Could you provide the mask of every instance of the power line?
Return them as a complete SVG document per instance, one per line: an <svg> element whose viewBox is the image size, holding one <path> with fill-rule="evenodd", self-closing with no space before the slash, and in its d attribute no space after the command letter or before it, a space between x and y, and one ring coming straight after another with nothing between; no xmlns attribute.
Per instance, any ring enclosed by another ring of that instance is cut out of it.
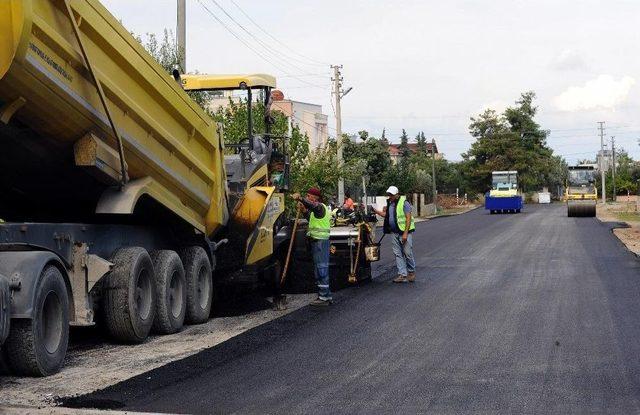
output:
<svg viewBox="0 0 640 415"><path fill-rule="evenodd" d="M296 76L297 77L320 77L327 78L331 76L331 73L327 72L325 73L308 73L289 75L281 75L277 77L280 78L284 78Z"/></svg>
<svg viewBox="0 0 640 415"><path fill-rule="evenodd" d="M291 86L283 87L283 89L304 89L309 87L305 85L303 86ZM324 89L326 89L325 90L331 86L329 85L326 86L321 88ZM318 85L316 86L319 88L322 86Z"/></svg>
<svg viewBox="0 0 640 415"><path fill-rule="evenodd" d="M306 62L300 59L286 54L272 47L260 39L242 25L215 0L211 0L216 6L222 10L225 15L239 26L242 30L259 43L266 48L272 51L276 55L282 55L284 58L298 62L304 65L311 65L315 66L317 64ZM293 67L298 67L292 64L289 64Z"/></svg>
<svg viewBox="0 0 640 415"><path fill-rule="evenodd" d="M232 21L243 31L249 36L261 45L265 50L273 55L277 59L282 59L283 56L285 61L291 58L286 55L276 50L256 36L246 28L239 22L223 7L215 0L209 0L216 6ZM288 65L294 68L303 72L306 70L298 66L288 62ZM296 77L294 76L289 74L289 76Z"/></svg>
<svg viewBox="0 0 640 415"><path fill-rule="evenodd" d="M568 156L575 155L592 154L595 152L593 151L584 151L586 152L568 153L561 153L555 154L563 157Z"/></svg>
<svg viewBox="0 0 640 415"><path fill-rule="evenodd" d="M304 124L313 128L318 128L317 125L314 125L303 120L299 118L292 114L291 113L290 117ZM332 127L327 124L327 129L335 131L336 129Z"/></svg>
<svg viewBox="0 0 640 415"><path fill-rule="evenodd" d="M253 47L226 24L212 11L204 4L202 0L197 0L200 5L206 10L208 14L212 17L228 31L232 35L239 41L263 60L272 65L280 70L284 73L291 76L300 81L309 85L310 86L322 89L326 88L308 82L304 80L297 78L291 74L284 68L276 63L275 63L261 53Z"/></svg>
<svg viewBox="0 0 640 415"><path fill-rule="evenodd" d="M239 41L252 51L257 55L267 62L283 71L283 73L289 74L288 72L275 63L270 60L255 49L243 39L234 31L229 27L214 13L201 1L203 0L197 0L200 5L219 23L231 34Z"/></svg>
<svg viewBox="0 0 640 415"><path fill-rule="evenodd" d="M233 0L231 1L238 10L250 21L261 31L276 42L290 51L295 54L314 63L310 63L313 65L322 66L330 66L330 63L321 62L299 53L294 50L276 38L267 31L253 19Z"/></svg>

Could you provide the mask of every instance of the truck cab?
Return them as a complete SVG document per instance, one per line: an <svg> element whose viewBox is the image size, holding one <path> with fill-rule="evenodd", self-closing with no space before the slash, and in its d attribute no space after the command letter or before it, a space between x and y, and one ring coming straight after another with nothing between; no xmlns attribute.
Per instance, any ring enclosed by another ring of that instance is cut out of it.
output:
<svg viewBox="0 0 640 415"><path fill-rule="evenodd" d="M512 197L518 195L518 184L517 171L494 171L492 174L492 187L490 191L490 197Z"/></svg>
<svg viewBox="0 0 640 415"><path fill-rule="evenodd" d="M498 213L519 213L523 206L523 197L519 194L518 183L518 171L494 171L492 174L492 186L490 191L485 194L485 207L491 214Z"/></svg>

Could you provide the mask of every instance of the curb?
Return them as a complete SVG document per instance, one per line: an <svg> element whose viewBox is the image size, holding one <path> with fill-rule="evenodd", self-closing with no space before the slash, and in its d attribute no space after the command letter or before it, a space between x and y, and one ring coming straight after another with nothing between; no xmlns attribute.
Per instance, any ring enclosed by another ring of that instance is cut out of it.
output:
<svg viewBox="0 0 640 415"><path fill-rule="evenodd" d="M437 215L429 216L423 219L423 221L425 221L442 218L461 215L465 214L480 208L481 206L477 206L475 207L465 211L440 215Z"/></svg>

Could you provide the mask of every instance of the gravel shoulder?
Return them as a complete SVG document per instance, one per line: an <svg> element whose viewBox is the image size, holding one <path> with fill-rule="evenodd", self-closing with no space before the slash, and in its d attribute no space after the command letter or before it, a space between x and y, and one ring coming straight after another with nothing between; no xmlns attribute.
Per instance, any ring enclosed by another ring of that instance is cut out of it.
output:
<svg viewBox="0 0 640 415"><path fill-rule="evenodd" d="M604 205L598 203L597 210L597 218L602 222L610 222L617 223L619 227L615 227L613 230L614 235L632 252L636 255L640 256L640 216L636 210L636 206L635 202L628 203L624 202L617 202L613 203L608 203Z"/></svg>

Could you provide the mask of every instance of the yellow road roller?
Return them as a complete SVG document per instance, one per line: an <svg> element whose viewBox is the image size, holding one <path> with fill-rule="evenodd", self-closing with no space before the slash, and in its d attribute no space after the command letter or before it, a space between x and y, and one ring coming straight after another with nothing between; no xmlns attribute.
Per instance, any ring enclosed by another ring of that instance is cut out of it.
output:
<svg viewBox="0 0 640 415"><path fill-rule="evenodd" d="M597 193L597 189L595 185L595 170L593 166L580 165L576 166L570 166L568 169L568 176L565 194L565 200L567 201L568 213L568 217L595 217L596 213Z"/></svg>

